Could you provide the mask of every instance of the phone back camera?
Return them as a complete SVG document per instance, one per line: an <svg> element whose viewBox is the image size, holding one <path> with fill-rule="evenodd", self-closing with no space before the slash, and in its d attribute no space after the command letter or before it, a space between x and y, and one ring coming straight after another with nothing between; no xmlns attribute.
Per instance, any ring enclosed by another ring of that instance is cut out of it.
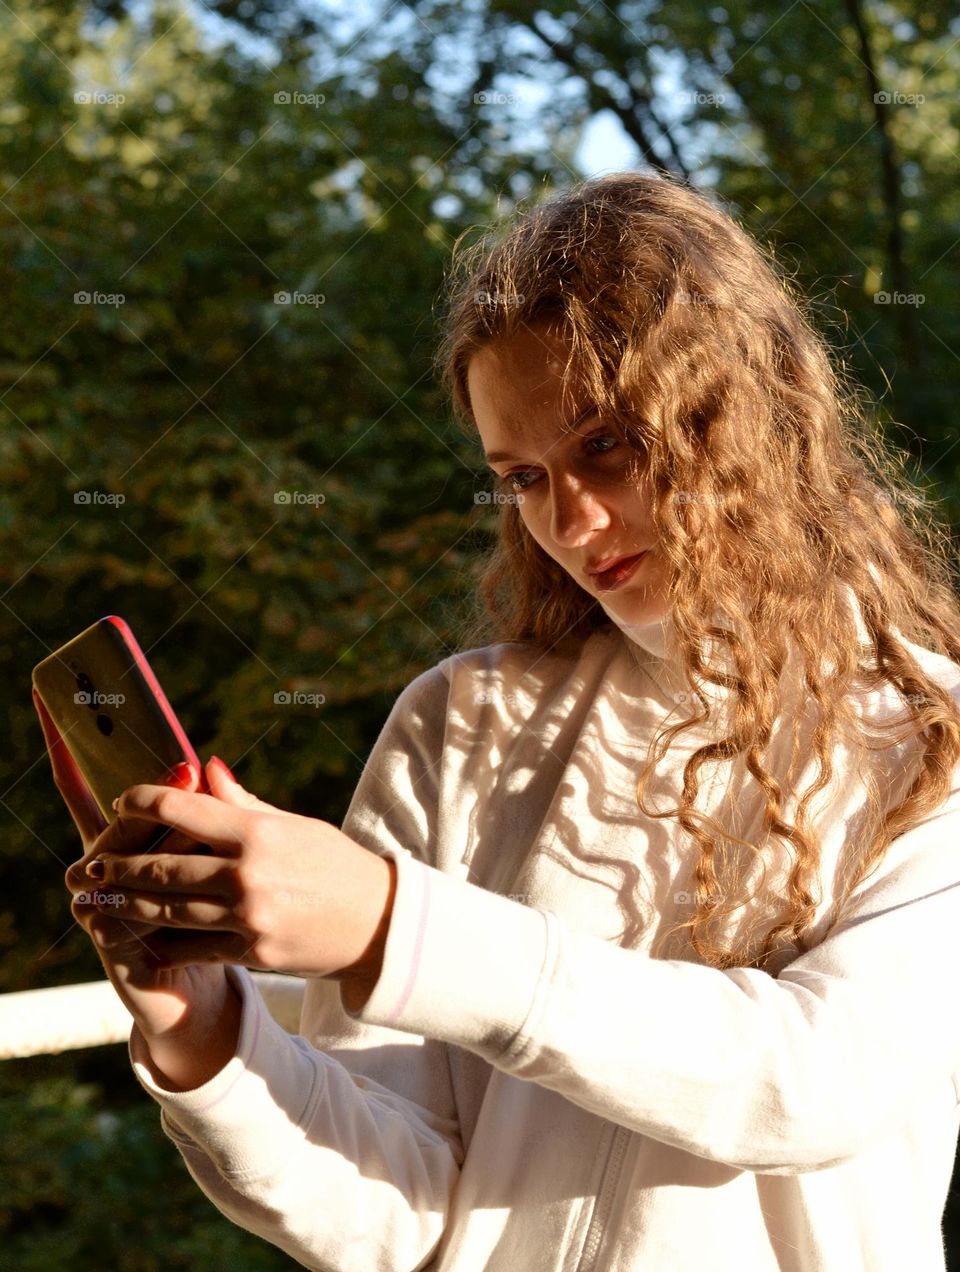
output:
<svg viewBox="0 0 960 1272"><path fill-rule="evenodd" d="M76 676L76 682L78 690L77 700L88 706L91 710L97 710L97 697L95 687L89 677L84 671Z"/></svg>
<svg viewBox="0 0 960 1272"><path fill-rule="evenodd" d="M113 723L110 717L103 713L99 713L96 719L96 723L99 730L104 736L111 736L113 729Z"/></svg>

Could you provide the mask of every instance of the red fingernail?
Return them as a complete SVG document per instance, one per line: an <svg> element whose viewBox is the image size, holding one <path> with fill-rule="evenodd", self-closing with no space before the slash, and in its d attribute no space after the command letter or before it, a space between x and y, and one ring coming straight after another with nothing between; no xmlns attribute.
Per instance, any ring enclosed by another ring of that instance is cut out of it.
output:
<svg viewBox="0 0 960 1272"><path fill-rule="evenodd" d="M210 762L216 766L234 782L236 783L237 779L225 762L217 756L211 756Z"/></svg>
<svg viewBox="0 0 960 1272"><path fill-rule="evenodd" d="M192 766L186 762L181 762L172 767L167 777L167 783L179 786L186 785L190 782L193 772Z"/></svg>

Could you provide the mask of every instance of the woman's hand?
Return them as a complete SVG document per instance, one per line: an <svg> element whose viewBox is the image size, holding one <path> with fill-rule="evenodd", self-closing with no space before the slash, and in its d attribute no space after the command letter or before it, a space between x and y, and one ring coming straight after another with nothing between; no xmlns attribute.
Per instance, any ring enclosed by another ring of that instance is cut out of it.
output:
<svg viewBox="0 0 960 1272"><path fill-rule="evenodd" d="M33 696L46 743L55 782L77 827L85 855L67 870L66 881L75 898L70 909L75 919L93 940L107 975L146 1040L155 1064L171 1085L183 1089L198 1085L219 1070L235 1051L241 1005L221 966L205 965L170 970L161 966L151 952L149 942L157 926L120 917L110 905L99 906L86 904L100 886L85 872L107 823L35 690ZM155 824L130 822L123 830L129 851L143 850L157 831ZM175 830L163 843L165 853L196 851L200 846ZM187 765L169 779L196 790L200 775ZM207 767L208 784L215 766Z"/></svg>
<svg viewBox="0 0 960 1272"><path fill-rule="evenodd" d="M85 859L87 876L97 880L92 902L101 912L153 928L145 943L166 969L233 962L256 968L372 984L378 974L394 891L394 864L357 844L330 823L280 810L254 797L231 778L225 767L211 763L206 770L213 795L158 785L137 785L123 792L117 804L118 819L99 834ZM175 827L190 839L211 848L211 854L140 850L145 828L154 829L159 825Z"/></svg>

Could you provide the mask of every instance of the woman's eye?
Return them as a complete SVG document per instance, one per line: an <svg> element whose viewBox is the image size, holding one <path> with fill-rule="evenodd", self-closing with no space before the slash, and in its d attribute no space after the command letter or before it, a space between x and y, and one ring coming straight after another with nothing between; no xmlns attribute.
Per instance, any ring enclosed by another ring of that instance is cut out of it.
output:
<svg viewBox="0 0 960 1272"><path fill-rule="evenodd" d="M611 435L598 435L587 439L587 444L591 445L595 443L607 443L607 445L603 445L598 453L604 453L617 445L619 439Z"/></svg>
<svg viewBox="0 0 960 1272"><path fill-rule="evenodd" d="M519 470L497 478L499 483L517 493L527 489L539 479L539 474L528 470ZM598 455L607 453L619 444L620 439L613 435L596 435L586 439L584 444L590 454Z"/></svg>
<svg viewBox="0 0 960 1272"><path fill-rule="evenodd" d="M508 486L516 493L526 489L531 484L536 475L526 471L519 471L507 474L500 478L501 483Z"/></svg>

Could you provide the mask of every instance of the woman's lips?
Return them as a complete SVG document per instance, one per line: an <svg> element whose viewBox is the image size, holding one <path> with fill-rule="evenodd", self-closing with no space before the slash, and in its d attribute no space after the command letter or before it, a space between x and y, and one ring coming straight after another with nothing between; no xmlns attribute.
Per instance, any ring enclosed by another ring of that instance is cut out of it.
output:
<svg viewBox="0 0 960 1272"><path fill-rule="evenodd" d="M602 590L612 590L623 584L632 574L641 561L646 557L648 551L624 559L609 569L599 574L591 576L596 587Z"/></svg>

